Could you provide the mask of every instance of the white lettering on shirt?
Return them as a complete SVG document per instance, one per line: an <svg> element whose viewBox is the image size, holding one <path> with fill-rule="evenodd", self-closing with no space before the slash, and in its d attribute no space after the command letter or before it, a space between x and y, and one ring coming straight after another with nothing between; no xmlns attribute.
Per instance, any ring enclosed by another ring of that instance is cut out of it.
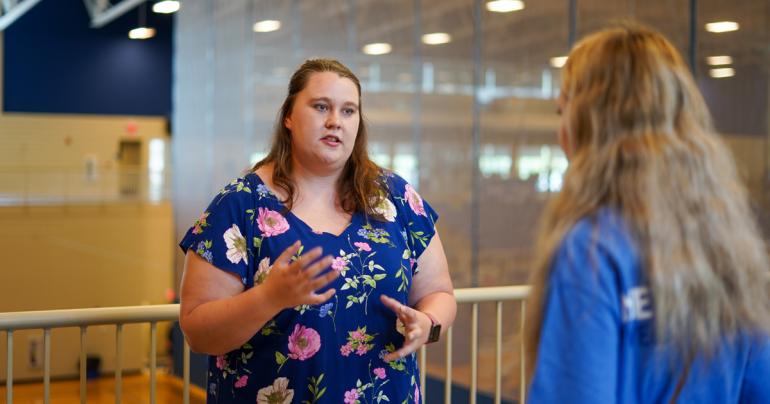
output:
<svg viewBox="0 0 770 404"><path fill-rule="evenodd" d="M626 294L622 296L622 302L623 322L627 322L641 320L646 320L653 317L652 307L648 289L647 287L637 287L629 290Z"/></svg>

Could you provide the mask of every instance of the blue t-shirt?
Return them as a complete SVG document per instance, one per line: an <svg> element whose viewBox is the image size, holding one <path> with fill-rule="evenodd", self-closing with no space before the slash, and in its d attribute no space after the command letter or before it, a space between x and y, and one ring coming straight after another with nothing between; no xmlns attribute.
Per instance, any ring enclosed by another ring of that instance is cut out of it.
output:
<svg viewBox="0 0 770 404"><path fill-rule="evenodd" d="M583 219L568 232L555 255L546 293L538 357L528 399L529 403L668 403L673 395L683 370L683 365L673 365L671 348L655 343L653 302L645 280L638 250L622 220L607 208L592 217ZM767 337L743 336L724 342L711 362L696 357L680 394L678 403L770 403L770 341Z"/></svg>
<svg viewBox="0 0 770 404"><path fill-rule="evenodd" d="M207 403L372 403L376 402L419 403L419 372L414 354L386 363L381 357L403 345L403 336L396 330L396 315L379 301L379 296L385 294L406 304L413 278L418 272L417 261L435 233L436 213L404 179L389 172L382 177L387 196L375 209L385 220L368 219L362 212L354 214L348 227L339 235L317 232L285 208L254 172L233 181L220 192L183 238L179 246L185 251L192 250L219 269L237 274L246 289L259 285L270 271L272 262L296 240L300 240L304 252L320 245L325 253L335 257L330 269L341 274L330 286L338 291L329 301L320 305L305 305L283 310L240 348L221 356L210 356L209 361Z"/></svg>

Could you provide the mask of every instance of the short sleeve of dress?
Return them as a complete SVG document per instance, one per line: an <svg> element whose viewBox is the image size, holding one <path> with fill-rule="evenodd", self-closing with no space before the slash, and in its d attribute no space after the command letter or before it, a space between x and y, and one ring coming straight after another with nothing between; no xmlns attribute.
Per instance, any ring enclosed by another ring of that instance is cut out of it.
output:
<svg viewBox="0 0 770 404"><path fill-rule="evenodd" d="M240 278L245 287L250 287L254 272L253 252L248 241L253 239L253 226L249 225L249 213L253 214L254 206L251 183L245 178L237 178L227 185L216 195L208 207L187 232L179 244L184 253L191 250L219 269L235 274Z"/></svg>
<svg viewBox="0 0 770 404"><path fill-rule="evenodd" d="M412 259L417 260L427 247L436 232L435 224L438 219L438 215L435 211L420 195L413 186L401 177L393 173L386 173L386 183L389 189L390 197L396 208L396 217L402 228L402 234L412 252Z"/></svg>

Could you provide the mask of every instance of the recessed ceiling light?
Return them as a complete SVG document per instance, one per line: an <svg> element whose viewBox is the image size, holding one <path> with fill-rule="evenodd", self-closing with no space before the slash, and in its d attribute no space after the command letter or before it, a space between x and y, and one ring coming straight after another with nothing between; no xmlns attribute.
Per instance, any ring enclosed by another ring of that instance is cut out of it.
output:
<svg viewBox="0 0 770 404"><path fill-rule="evenodd" d="M708 64L713 66L718 65L728 65L733 63L732 56L722 55L720 56L710 56L706 58Z"/></svg>
<svg viewBox="0 0 770 404"><path fill-rule="evenodd" d="M281 28L281 22L277 20L263 20L256 22L253 26L253 31L261 33L272 32L277 30Z"/></svg>
<svg viewBox="0 0 770 404"><path fill-rule="evenodd" d="M520 0L493 0L486 3L486 7L488 11L503 13L521 10L525 8L524 2Z"/></svg>
<svg viewBox="0 0 770 404"><path fill-rule="evenodd" d="M737 22L729 21L718 21L720 22L715 22L704 24L707 31L715 33L722 33L726 32L737 31L740 27Z"/></svg>
<svg viewBox="0 0 770 404"><path fill-rule="evenodd" d="M128 36L131 39L148 39L154 37L156 32L154 28L144 27L139 27L129 31Z"/></svg>
<svg viewBox="0 0 770 404"><path fill-rule="evenodd" d="M709 73L712 78L724 78L731 77L735 75L735 70L732 68L717 68L715 69L711 69Z"/></svg>
<svg viewBox="0 0 770 404"><path fill-rule="evenodd" d="M558 68L562 68L566 62L568 58L567 56L560 56L556 57L553 57L550 59L550 63L552 67Z"/></svg>
<svg viewBox="0 0 770 404"><path fill-rule="evenodd" d="M371 43L363 46L362 50L365 54L372 55L381 55L390 53L393 47L388 43Z"/></svg>
<svg viewBox="0 0 770 404"><path fill-rule="evenodd" d="M430 33L422 35L422 42L428 45L437 45L449 43L451 41L451 37L448 33L440 32L436 32L434 33Z"/></svg>
<svg viewBox="0 0 770 404"><path fill-rule="evenodd" d="M154 4L152 8L153 12L157 13L166 14L174 13L180 9L180 5L179 1L173 0L164 0L158 2Z"/></svg>

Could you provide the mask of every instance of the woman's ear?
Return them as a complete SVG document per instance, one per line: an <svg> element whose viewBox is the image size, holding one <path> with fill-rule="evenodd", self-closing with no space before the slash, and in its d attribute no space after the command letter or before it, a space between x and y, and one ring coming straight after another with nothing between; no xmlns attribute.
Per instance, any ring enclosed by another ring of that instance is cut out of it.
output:
<svg viewBox="0 0 770 404"><path fill-rule="evenodd" d="M285 128L287 128L290 132L292 129L292 121L290 116L287 116L284 120L283 125L284 123Z"/></svg>

